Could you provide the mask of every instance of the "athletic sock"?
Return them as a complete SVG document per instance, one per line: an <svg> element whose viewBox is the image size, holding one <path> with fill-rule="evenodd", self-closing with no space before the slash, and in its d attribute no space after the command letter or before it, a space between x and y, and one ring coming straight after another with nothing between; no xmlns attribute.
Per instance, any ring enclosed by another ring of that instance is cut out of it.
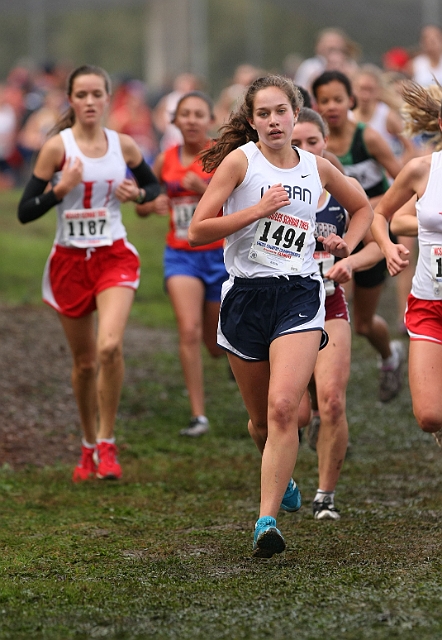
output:
<svg viewBox="0 0 442 640"><path fill-rule="evenodd" d="M115 444L115 438L111 438L109 439L97 439L97 444L104 443L111 444Z"/></svg>
<svg viewBox="0 0 442 640"><path fill-rule="evenodd" d="M94 444L89 443L84 439L82 439L82 445L86 448L91 449L95 449L96 445Z"/></svg>
<svg viewBox="0 0 442 640"><path fill-rule="evenodd" d="M318 489L315 496L314 501L315 502L323 502L326 497L328 497L327 503L328 502L333 505L334 501L335 491L325 491Z"/></svg>
<svg viewBox="0 0 442 640"><path fill-rule="evenodd" d="M397 349L394 348L395 345L393 345L393 349L390 344L391 351L391 355L387 358L381 360L381 364L382 368L389 369L395 369L398 367L399 363L400 355Z"/></svg>

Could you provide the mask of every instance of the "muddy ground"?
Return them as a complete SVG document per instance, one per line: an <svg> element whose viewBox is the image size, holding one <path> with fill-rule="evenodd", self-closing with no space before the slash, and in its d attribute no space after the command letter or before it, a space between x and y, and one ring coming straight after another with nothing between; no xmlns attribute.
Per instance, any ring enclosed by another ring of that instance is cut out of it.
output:
<svg viewBox="0 0 442 640"><path fill-rule="evenodd" d="M70 384L71 358L64 335L56 314L50 308L25 306L12 308L0 306L0 467L6 463L13 468L19 468L29 464L44 466L60 462L74 463L78 457L80 433L76 404ZM142 360L158 349L172 349L173 338L170 333L130 324L125 333L125 355L129 358L133 355ZM140 374L127 366L125 384L130 383L131 376Z"/></svg>

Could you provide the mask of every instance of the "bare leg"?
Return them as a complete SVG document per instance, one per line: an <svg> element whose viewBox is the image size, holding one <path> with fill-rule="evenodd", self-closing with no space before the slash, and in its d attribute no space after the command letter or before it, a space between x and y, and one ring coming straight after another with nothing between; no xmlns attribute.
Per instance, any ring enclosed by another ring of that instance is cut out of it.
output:
<svg viewBox="0 0 442 640"><path fill-rule="evenodd" d="M409 361L409 381L413 407L413 411L420 428L424 431L434 433L442 429L442 345L424 340L410 340Z"/></svg>
<svg viewBox="0 0 442 640"><path fill-rule="evenodd" d="M217 357L224 356L226 352L217 345L217 330L220 307L220 302L208 301L204 301L203 318L203 341L212 357Z"/></svg>
<svg viewBox="0 0 442 640"><path fill-rule="evenodd" d="M99 419L98 439L109 439L113 437L116 416L120 398L124 375L123 342L124 332L129 316L134 297L134 291L126 287L113 287L103 291L97 296L98 324L97 349L99 365L97 384Z"/></svg>
<svg viewBox="0 0 442 640"><path fill-rule="evenodd" d="M204 390L203 381L203 369L201 351L203 328L204 286L201 280L187 276L173 276L167 279L167 288L178 324L180 359L189 396L192 416L201 416L205 414Z"/></svg>
<svg viewBox="0 0 442 640"><path fill-rule="evenodd" d="M96 381L97 367L96 340L93 314L80 318L72 318L58 314L68 342L73 358L73 366L71 378L74 394L76 399L80 417L81 426L84 438L89 444L94 444L96 440L97 422L97 414L98 410Z"/></svg>
<svg viewBox="0 0 442 640"><path fill-rule="evenodd" d="M326 321L325 328L329 335L329 343L326 348L319 352L315 370L315 376L321 423L319 431L317 445L319 476L319 489L329 492L334 491L340 475L348 444L348 426L346 416L346 390L350 372L351 332L349 323L343 320L336 319Z"/></svg>
<svg viewBox="0 0 442 640"><path fill-rule="evenodd" d="M391 356L390 341L390 337L388 325L384 319L376 314L376 311L382 290L382 284L372 288L362 288L356 284L354 285L353 302L354 326L357 334L365 336L373 347L381 356L385 360Z"/></svg>
<svg viewBox="0 0 442 640"><path fill-rule="evenodd" d="M262 456L261 491L261 501L260 516L270 516L275 518L295 465L299 445L298 428L298 407L305 392L314 367L320 340L320 332L316 331L280 337L273 341L270 348L270 362L248 362L229 354L229 360L250 417L248 425L249 432ZM303 357L298 356L302 351Z"/></svg>
<svg viewBox="0 0 442 640"><path fill-rule="evenodd" d="M271 516L276 518L283 496L294 469L299 445L298 430L298 411L301 400L313 372L318 352L320 340L320 331L313 331L279 337L270 344L270 376L268 400L268 434L262 458L261 481L261 501L260 516Z"/></svg>
<svg viewBox="0 0 442 640"><path fill-rule="evenodd" d="M268 361L255 362L253 361L245 361L232 354L228 353L228 359L236 380L250 418L248 422L248 430L260 453L263 453L267 437L268 392L269 388L270 369Z"/></svg>

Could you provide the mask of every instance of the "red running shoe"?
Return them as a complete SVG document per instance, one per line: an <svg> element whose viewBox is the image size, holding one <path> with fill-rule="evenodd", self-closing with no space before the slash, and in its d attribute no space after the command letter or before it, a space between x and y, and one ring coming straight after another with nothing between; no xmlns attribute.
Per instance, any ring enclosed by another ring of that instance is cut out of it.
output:
<svg viewBox="0 0 442 640"><path fill-rule="evenodd" d="M86 447L82 444L81 452L81 456L73 472L72 478L73 482L78 482L85 481L92 477L95 477L97 469L94 459L94 455L95 449L93 448Z"/></svg>
<svg viewBox="0 0 442 640"><path fill-rule="evenodd" d="M94 460L97 466L96 471L96 477L100 479L117 479L121 478L122 472L121 467L116 456L117 456L117 448L115 444L106 442L98 442L94 454Z"/></svg>

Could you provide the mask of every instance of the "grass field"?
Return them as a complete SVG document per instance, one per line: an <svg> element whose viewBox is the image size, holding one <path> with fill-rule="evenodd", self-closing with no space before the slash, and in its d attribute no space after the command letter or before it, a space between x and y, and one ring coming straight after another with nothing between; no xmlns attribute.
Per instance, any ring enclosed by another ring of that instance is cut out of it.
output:
<svg viewBox="0 0 442 640"><path fill-rule="evenodd" d="M413 419L408 388L389 406L376 402L377 372L374 353L366 342L355 337L348 401L351 446L336 496L343 519L336 523L314 522L310 506L317 484L316 456L303 442L295 474L303 493L304 507L295 515L281 513L278 523L287 541L286 554L268 561L250 559L252 533L259 506L259 457L246 432L246 416L236 385L228 379L226 361L206 361L208 410L213 430L197 441L181 440L176 434L188 417L188 405L177 357L173 352L157 352L147 361L141 355L126 362L133 382L124 389L117 429L125 478L119 483L75 486L70 483L71 469L63 466L13 471L5 465L0 471L0 639L33 638L67 639L106 638L249 639L349 640L382 639L425 640L442 638L442 454L430 436L420 432ZM16 194L0 194L0 302L10 304L40 304L40 277L53 238L54 213L23 228L15 220ZM124 213L130 239L140 251L145 274L133 313L133 321L174 332L173 318L162 288L161 260L165 220L137 220L129 207ZM394 292L390 284L383 298L382 311L394 324Z"/></svg>

